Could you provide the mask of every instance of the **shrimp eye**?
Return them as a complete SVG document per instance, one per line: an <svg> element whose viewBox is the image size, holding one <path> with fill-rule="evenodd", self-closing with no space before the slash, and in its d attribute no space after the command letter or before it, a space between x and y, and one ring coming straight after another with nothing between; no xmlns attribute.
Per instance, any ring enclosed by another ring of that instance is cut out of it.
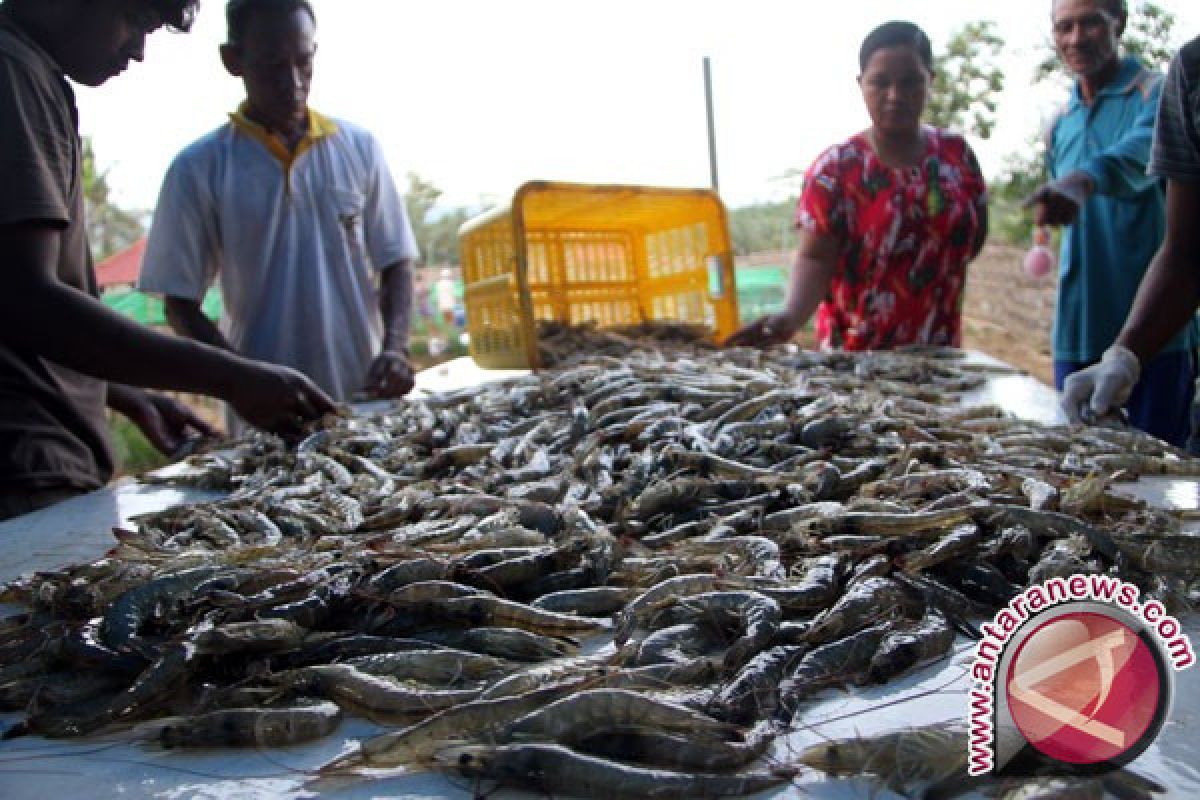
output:
<svg viewBox="0 0 1200 800"><path fill-rule="evenodd" d="M470 765L473 760L473 756L468 753L462 753L459 758L459 764L464 767Z"/></svg>

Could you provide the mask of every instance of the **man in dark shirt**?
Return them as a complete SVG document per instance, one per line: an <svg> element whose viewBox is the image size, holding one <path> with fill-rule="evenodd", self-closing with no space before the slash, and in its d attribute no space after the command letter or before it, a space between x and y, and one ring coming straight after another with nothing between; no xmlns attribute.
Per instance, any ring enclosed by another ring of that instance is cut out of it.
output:
<svg viewBox="0 0 1200 800"><path fill-rule="evenodd" d="M1154 142L1149 171L1167 180L1167 227L1165 239L1141 283L1132 309L1117 339L1099 364L1070 377L1065 386L1062 401L1063 409L1074 422L1079 420L1086 409L1099 416L1125 403L1138 379L1142 366L1191 321L1200 302L1200 37L1183 47L1170 65L1156 122Z"/></svg>
<svg viewBox="0 0 1200 800"><path fill-rule="evenodd" d="M103 485L114 470L105 423L105 405L127 415L165 452L175 448L190 430L203 430L204 424L178 403L133 387L141 386L209 394L224 398L251 424L282 433L296 432L307 421L333 409L331 401L307 379L293 370L252 361L213 347L153 332L108 310L99 301L84 225L81 149L73 91L66 79L96 87L123 71L130 60L141 61L146 35L163 26L187 30L198 0L6 0L0 7L0 252L5 288L0 294L0 520Z"/></svg>

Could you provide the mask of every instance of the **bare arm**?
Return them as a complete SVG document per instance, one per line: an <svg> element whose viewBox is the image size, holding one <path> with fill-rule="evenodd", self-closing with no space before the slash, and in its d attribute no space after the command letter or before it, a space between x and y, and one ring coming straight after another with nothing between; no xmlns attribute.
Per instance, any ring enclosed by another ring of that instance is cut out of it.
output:
<svg viewBox="0 0 1200 800"><path fill-rule="evenodd" d="M782 312L766 316L749 324L732 335L726 342L727 346L766 346L787 342L807 323L819 305L828 295L832 278L836 267L840 241L834 237L817 235L803 231L799 232L799 245L791 275L785 308Z"/></svg>
<svg viewBox="0 0 1200 800"><path fill-rule="evenodd" d="M189 298L166 296L164 300L165 317L170 327L180 335L234 353L234 349L220 330L203 312L200 303Z"/></svg>
<svg viewBox="0 0 1200 800"><path fill-rule="evenodd" d="M175 454L189 440L216 435L216 431L185 404L165 395L148 392L120 384L108 384L108 406L130 419L159 451L167 455Z"/></svg>
<svg viewBox="0 0 1200 800"><path fill-rule="evenodd" d="M811 317L820 303L828 296L832 277L836 266L839 244L838 240L832 237L801 233L799 239L799 247L792 271L786 306L787 312L797 329L803 326Z"/></svg>
<svg viewBox="0 0 1200 800"><path fill-rule="evenodd" d="M384 333L380 352L369 369L365 390L369 394L382 397L400 397L412 390L415 380L407 349L413 301L413 281L411 261L401 260L390 265L382 271L380 302Z"/></svg>
<svg viewBox="0 0 1200 800"><path fill-rule="evenodd" d="M412 261L402 260L388 266L382 271L380 301L384 330L382 349L407 352L413 302L413 284Z"/></svg>
<svg viewBox="0 0 1200 800"><path fill-rule="evenodd" d="M989 209L986 200L982 199L975 204L978 215L979 225L975 240L972 245L971 261L977 258L985 245L989 232L989 226L990 222Z"/></svg>
<svg viewBox="0 0 1200 800"><path fill-rule="evenodd" d="M1024 203L1025 208L1033 208L1035 225L1060 227L1073 224L1087 200L1096 190L1094 180L1084 171L1076 171L1068 174L1061 179L1043 184Z"/></svg>
<svg viewBox="0 0 1200 800"><path fill-rule="evenodd" d="M291 371L254 362L203 344L154 332L110 310L89 295L58 281L54 266L59 259L60 233L53 224L33 222L0 226L0 251L5 257L6 290L0 293L0 339L10 346L33 353L84 374L115 383L208 394L228 399L251 423L273 430L288 431L297 429L302 421L334 409L330 400L305 379Z"/></svg>
<svg viewBox="0 0 1200 800"><path fill-rule="evenodd" d="M110 310L85 293L60 282L52 269L59 256L59 235L57 229L48 224L30 223L0 227L0 253L6 254L8 290L0 294L0 334L6 342L93 377L118 383L219 395L229 392L240 365L211 348L154 332Z"/></svg>
<svg viewBox="0 0 1200 800"><path fill-rule="evenodd" d="M1200 216L1200 183L1183 183L1171 180L1167 185L1167 230L1165 240L1142 281L1131 312L1116 342L1132 351L1143 364L1156 355L1167 343L1195 314L1200 298Z"/></svg>

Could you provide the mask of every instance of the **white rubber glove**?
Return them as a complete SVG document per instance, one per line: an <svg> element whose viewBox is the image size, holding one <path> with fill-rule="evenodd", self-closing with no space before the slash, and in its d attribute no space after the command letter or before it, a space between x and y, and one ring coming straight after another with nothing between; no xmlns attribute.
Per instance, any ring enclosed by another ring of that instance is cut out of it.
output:
<svg viewBox="0 0 1200 800"><path fill-rule="evenodd" d="M1140 364L1135 354L1123 346L1115 344L1104 353L1100 362L1067 377L1059 403L1072 424L1081 423L1086 416L1095 419L1121 407L1126 403L1140 376Z"/></svg>

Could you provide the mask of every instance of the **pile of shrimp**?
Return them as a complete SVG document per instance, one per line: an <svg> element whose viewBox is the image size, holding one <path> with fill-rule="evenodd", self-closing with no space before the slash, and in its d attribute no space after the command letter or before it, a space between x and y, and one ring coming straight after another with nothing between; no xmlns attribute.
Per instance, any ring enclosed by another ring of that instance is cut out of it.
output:
<svg viewBox="0 0 1200 800"><path fill-rule="evenodd" d="M813 754L786 760L776 745L823 693L839 687L885 683L948 655L956 640L1030 584L1083 571L1117 574L1176 611L1194 599L1200 540L1183 532L1183 515L1148 509L1115 485L1145 474L1200 475L1200 464L1153 438L1127 430L1042 426L961 399L996 371L944 349L858 355L711 349L677 332L640 345L631 335L565 330L553 342L606 340L602 349L559 356L554 368L489 386L405 400L386 412L328 417L298 444L259 434L197 457L172 482L224 489L223 500L143 515L102 560L24 577L0 590L0 600L27 609L0 622L0 706L24 715L4 736L74 737L125 732L161 747L282 746L326 736L350 713L390 727L319 770L322 778L388 770L442 769L478 781L588 797L682 797L748 794L792 780L798 768L830 765ZM894 786L900 779L864 757L852 769Z"/></svg>

